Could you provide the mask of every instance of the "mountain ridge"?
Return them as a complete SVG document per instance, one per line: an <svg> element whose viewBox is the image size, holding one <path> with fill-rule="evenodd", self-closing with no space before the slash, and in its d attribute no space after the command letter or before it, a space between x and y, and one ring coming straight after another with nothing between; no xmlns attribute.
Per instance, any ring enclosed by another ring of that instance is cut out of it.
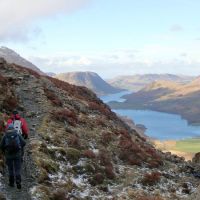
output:
<svg viewBox="0 0 200 200"><path fill-rule="evenodd" d="M110 85L100 77L97 73L88 71L83 72L79 71L75 72L61 73L54 76L54 77L59 79L70 83L76 85L83 86L87 87L99 95L105 95L115 93L122 91L122 89L117 88Z"/></svg>
<svg viewBox="0 0 200 200"><path fill-rule="evenodd" d="M46 74L39 69L39 68L29 61L22 57L17 53L13 50L7 47L2 46L1 48L0 46L0 57L2 57L9 63L14 63L24 67L29 68L39 73L40 74L41 74L45 75Z"/></svg>
<svg viewBox="0 0 200 200"><path fill-rule="evenodd" d="M173 81L182 84L188 83L195 78L193 76L189 76L170 74L147 74L139 75L135 74L137 75L121 76L117 77L113 79L109 79L108 82L109 83L114 86L121 88L127 89L135 92L140 90L149 84L155 81Z"/></svg>

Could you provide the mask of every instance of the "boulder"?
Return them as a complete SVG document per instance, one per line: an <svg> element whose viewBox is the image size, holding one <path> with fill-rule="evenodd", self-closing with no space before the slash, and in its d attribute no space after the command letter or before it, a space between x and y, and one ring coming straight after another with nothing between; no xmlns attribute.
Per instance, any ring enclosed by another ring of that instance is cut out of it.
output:
<svg viewBox="0 0 200 200"><path fill-rule="evenodd" d="M199 152L195 154L192 160L193 163L196 164L200 164L200 152Z"/></svg>

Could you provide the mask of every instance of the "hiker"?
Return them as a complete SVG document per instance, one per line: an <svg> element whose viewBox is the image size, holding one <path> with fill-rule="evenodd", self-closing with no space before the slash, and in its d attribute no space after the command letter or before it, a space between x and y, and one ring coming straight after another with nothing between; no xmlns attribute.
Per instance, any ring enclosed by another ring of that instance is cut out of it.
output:
<svg viewBox="0 0 200 200"><path fill-rule="evenodd" d="M21 163L22 165L21 158L22 150L26 144L25 141L21 135L17 133L17 132L14 128L13 124L9 124L7 129L1 141L0 147L5 157L7 166L8 166L9 178L9 185L10 187L14 187L14 183L16 182L17 188L20 189L21 189Z"/></svg>
<svg viewBox="0 0 200 200"><path fill-rule="evenodd" d="M20 116L18 112L19 111L14 110L16 111L13 111L13 112L10 119L8 119L6 129L8 126L8 125L12 123L13 124L15 129L16 129L18 133L22 135L24 139L27 139L28 137L28 127L25 119Z"/></svg>

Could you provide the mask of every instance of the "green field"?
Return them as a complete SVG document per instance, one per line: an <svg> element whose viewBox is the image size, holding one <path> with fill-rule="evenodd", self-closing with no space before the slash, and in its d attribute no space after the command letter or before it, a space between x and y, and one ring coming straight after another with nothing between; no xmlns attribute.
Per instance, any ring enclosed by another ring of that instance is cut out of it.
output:
<svg viewBox="0 0 200 200"><path fill-rule="evenodd" d="M190 138L192 139L188 139L177 141L176 144L175 150L183 152L194 153L200 152L200 138Z"/></svg>

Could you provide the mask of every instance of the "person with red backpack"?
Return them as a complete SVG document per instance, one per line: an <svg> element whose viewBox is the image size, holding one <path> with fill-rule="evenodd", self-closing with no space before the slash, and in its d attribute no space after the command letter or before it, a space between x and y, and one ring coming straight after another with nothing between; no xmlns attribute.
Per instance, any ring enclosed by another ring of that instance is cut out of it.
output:
<svg viewBox="0 0 200 200"><path fill-rule="evenodd" d="M22 150L26 144L24 139L23 139L22 135L18 134L16 130L14 128L13 124L9 124L7 129L2 139L0 144L0 148L5 156L6 160L6 163L8 167L9 177L9 185L10 187L14 187L14 183L16 182L17 188L20 189L21 189L21 166L22 162L21 158L23 150Z"/></svg>
<svg viewBox="0 0 200 200"><path fill-rule="evenodd" d="M28 132L29 132L26 120L19 115L18 111L13 111L13 112L10 119L8 119L6 127L7 128L9 124L13 124L14 127L17 132L17 133L22 135L24 139L27 139L28 137Z"/></svg>

